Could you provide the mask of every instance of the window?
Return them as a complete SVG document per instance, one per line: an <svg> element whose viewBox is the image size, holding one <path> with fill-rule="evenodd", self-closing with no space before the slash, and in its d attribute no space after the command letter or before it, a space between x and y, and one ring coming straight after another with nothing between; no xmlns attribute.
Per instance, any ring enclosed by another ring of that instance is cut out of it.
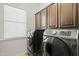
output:
<svg viewBox="0 0 79 59"><path fill-rule="evenodd" d="M14 38L21 37L25 37L27 32L26 19L26 11L19 9L6 5L4 5L4 36L5 40L7 38Z"/></svg>

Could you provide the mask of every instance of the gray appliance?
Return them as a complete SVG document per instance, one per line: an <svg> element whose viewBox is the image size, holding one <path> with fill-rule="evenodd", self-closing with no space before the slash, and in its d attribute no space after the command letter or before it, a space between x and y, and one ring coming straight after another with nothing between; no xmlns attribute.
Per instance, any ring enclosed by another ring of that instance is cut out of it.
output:
<svg viewBox="0 0 79 59"><path fill-rule="evenodd" d="M46 29L48 30L45 30L43 37L43 55L46 56L77 56L78 55L77 51L78 53L77 42L78 38L78 34L77 30L64 30L66 29L62 30L50 29Z"/></svg>

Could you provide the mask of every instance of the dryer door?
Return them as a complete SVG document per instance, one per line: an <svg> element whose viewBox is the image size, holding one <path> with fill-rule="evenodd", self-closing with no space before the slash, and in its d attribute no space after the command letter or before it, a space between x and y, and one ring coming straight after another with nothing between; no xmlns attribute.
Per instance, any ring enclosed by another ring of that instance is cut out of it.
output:
<svg viewBox="0 0 79 59"><path fill-rule="evenodd" d="M46 54L46 55L51 56L67 56L72 55L70 50L68 46L65 42L60 39L56 37L49 37L49 39L47 41L45 49L47 50L45 50Z"/></svg>

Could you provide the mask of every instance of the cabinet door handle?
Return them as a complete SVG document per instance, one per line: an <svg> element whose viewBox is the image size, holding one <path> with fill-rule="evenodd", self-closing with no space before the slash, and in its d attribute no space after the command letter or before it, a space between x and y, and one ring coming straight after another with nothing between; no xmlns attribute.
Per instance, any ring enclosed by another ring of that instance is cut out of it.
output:
<svg viewBox="0 0 79 59"><path fill-rule="evenodd" d="M54 25L50 25L52 26L48 26L51 27L56 27Z"/></svg>
<svg viewBox="0 0 79 59"><path fill-rule="evenodd" d="M55 28L55 26L53 25L49 26L47 27L49 28Z"/></svg>

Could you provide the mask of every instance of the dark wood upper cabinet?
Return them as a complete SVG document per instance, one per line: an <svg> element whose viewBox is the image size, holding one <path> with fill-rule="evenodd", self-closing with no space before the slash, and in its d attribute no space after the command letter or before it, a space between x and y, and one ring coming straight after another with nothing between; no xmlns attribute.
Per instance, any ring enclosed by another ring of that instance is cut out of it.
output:
<svg viewBox="0 0 79 59"><path fill-rule="evenodd" d="M58 13L59 25L60 28L72 28L76 27L76 4L74 3L60 3L62 4L58 4Z"/></svg>
<svg viewBox="0 0 79 59"><path fill-rule="evenodd" d="M40 13L36 13L38 14L35 14L35 29L40 29L41 27L41 17Z"/></svg>
<svg viewBox="0 0 79 59"><path fill-rule="evenodd" d="M52 28L50 29L58 28L63 29L61 28L69 29L67 28L72 28L77 29L78 28L79 30L79 4L77 3L54 3L56 4L51 4L42 10L35 14L36 19L35 17L36 20L35 21L36 25L35 23L36 27L35 25L36 29L41 29Z"/></svg>
<svg viewBox="0 0 79 59"><path fill-rule="evenodd" d="M57 28L57 4L54 4L50 5L47 9L47 14L48 18L47 16L48 22L48 28Z"/></svg>
<svg viewBox="0 0 79 59"><path fill-rule="evenodd" d="M46 9L43 9L41 12L41 29L46 29L47 27L47 13Z"/></svg>

